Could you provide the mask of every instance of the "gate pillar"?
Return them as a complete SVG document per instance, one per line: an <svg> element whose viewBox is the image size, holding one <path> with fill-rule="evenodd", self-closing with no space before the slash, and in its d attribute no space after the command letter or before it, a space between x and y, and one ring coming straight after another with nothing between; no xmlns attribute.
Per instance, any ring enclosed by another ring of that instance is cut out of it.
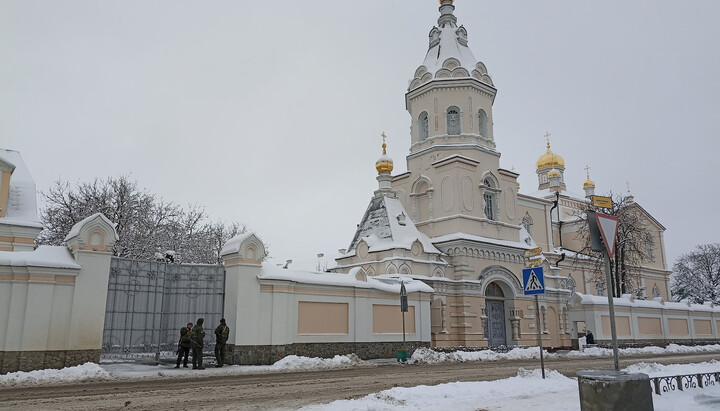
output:
<svg viewBox="0 0 720 411"><path fill-rule="evenodd" d="M99 362L102 343L112 248L118 238L113 223L101 213L96 213L75 225L64 239L70 249L76 262L81 266L80 272L75 279L70 314L67 324L68 333L67 348L65 355L65 366L82 364L88 361Z"/></svg>
<svg viewBox="0 0 720 411"><path fill-rule="evenodd" d="M267 257L263 243L253 232L239 235L229 240L223 247L220 254L225 266L225 290L224 313L227 325L230 329L227 345L226 361L235 364L263 364L269 362L271 324L269 319L264 317L265 312L261 306L260 282L257 277L261 274L262 261Z"/></svg>

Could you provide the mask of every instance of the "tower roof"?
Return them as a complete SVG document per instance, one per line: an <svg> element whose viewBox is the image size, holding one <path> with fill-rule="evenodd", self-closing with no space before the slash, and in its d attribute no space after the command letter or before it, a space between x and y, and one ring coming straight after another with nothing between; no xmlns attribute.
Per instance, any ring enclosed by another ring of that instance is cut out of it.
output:
<svg viewBox="0 0 720 411"><path fill-rule="evenodd" d="M411 90L433 79L450 78L474 78L488 85L494 86L484 64L476 59L468 46L468 38L467 31L462 25L457 27L457 19L454 15L454 9L453 0L440 0L440 16L438 20L438 26L432 28L429 34L429 48L423 63L416 71L409 88Z"/></svg>

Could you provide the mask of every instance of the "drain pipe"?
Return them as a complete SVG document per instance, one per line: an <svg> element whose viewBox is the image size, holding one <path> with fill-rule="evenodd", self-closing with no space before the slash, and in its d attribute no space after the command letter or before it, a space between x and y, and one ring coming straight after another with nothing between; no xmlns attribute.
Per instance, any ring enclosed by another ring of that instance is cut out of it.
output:
<svg viewBox="0 0 720 411"><path fill-rule="evenodd" d="M563 248L562 237L562 226L563 222L560 217L559 202L559 198L560 196L559 191L556 191L556 200L552 202L554 203L550 210L550 214L552 218L552 211L557 208L558 212L558 217L559 237L559 244L561 249ZM565 253L561 253L561 258L556 262L555 266L558 267L559 263L565 259L566 255Z"/></svg>

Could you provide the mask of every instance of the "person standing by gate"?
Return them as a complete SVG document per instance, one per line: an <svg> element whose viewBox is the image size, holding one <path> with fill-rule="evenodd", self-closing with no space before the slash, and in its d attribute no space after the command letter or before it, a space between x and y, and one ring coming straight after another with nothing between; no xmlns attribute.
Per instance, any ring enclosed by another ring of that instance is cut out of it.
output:
<svg viewBox="0 0 720 411"><path fill-rule="evenodd" d="M196 325L192 327L191 333L192 349L193 360L192 361L193 365L192 369L206 369L203 366L203 353L204 341L205 333L202 327L204 320L203 318L198 318Z"/></svg>
<svg viewBox="0 0 720 411"><path fill-rule="evenodd" d="M229 336L229 327L226 326L226 321L223 317L220 321L220 325L216 328L214 332L216 337L215 354L216 362L216 367L223 367L225 360L225 346Z"/></svg>
<svg viewBox="0 0 720 411"><path fill-rule="evenodd" d="M192 343L190 334L193 324L189 322L187 326L180 329L180 338L178 348L178 356L176 366L175 368L180 368L181 359L183 361L183 367L187 369L188 357L189 353Z"/></svg>

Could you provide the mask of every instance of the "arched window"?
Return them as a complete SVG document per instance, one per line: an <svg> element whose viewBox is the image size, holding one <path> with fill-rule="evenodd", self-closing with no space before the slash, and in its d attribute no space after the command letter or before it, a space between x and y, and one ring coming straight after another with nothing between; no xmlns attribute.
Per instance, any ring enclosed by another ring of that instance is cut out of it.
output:
<svg viewBox="0 0 720 411"><path fill-rule="evenodd" d="M461 131L460 110L456 107L450 107L447 112L447 134L452 135L460 135Z"/></svg>
<svg viewBox="0 0 720 411"><path fill-rule="evenodd" d="M486 138L489 138L488 129L488 118L484 110L480 109L478 113L478 121L479 131L480 135Z"/></svg>
<svg viewBox="0 0 720 411"><path fill-rule="evenodd" d="M505 297L503 292L501 288L497 283L493 282L489 284L488 285L485 291L485 296L488 297L504 298Z"/></svg>
<svg viewBox="0 0 720 411"><path fill-rule="evenodd" d="M525 213L527 214L523 217L522 222L523 227L525 228L527 232L531 235L531 226L533 225L533 221L528 212Z"/></svg>
<svg viewBox="0 0 720 411"><path fill-rule="evenodd" d="M496 214L495 210L496 208L496 204L495 194L491 191L487 191L483 194L484 204L484 212L487 219L492 220L496 220ZM490 189L495 189L494 185L491 179L487 178L483 181L485 186Z"/></svg>
<svg viewBox="0 0 720 411"><path fill-rule="evenodd" d="M418 121L419 135L419 141L425 141L429 136L429 121L427 112L423 112L420 116Z"/></svg>

